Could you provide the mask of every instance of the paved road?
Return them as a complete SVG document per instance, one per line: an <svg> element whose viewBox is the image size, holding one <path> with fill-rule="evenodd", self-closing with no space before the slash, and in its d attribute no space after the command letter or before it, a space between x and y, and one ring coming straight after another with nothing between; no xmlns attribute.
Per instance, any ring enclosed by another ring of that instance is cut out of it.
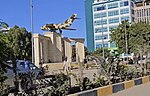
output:
<svg viewBox="0 0 150 96"><path fill-rule="evenodd" d="M136 86L126 90L122 91L119 92L112 95L113 96L150 96L150 82L148 83Z"/></svg>

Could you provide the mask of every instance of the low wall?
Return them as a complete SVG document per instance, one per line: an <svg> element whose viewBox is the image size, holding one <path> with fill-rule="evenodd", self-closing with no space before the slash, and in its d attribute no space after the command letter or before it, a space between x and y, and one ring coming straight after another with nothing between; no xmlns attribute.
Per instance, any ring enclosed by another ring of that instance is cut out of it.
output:
<svg viewBox="0 0 150 96"><path fill-rule="evenodd" d="M150 76L146 76L132 80L127 81L119 83L118 83L111 85L106 86L97 88L94 89L81 92L69 95L67 96L107 96L120 91L133 87L139 85L144 84L148 82L150 82Z"/></svg>

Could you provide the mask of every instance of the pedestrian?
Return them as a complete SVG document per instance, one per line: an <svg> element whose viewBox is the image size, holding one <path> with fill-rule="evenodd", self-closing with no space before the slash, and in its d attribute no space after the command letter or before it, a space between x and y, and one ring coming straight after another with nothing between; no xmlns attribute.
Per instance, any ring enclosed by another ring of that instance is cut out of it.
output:
<svg viewBox="0 0 150 96"><path fill-rule="evenodd" d="M98 65L96 60L95 59L93 60L94 64L96 64L97 69L98 67Z"/></svg>
<svg viewBox="0 0 150 96"><path fill-rule="evenodd" d="M69 70L70 72L70 67L69 69L70 65L70 63L68 59L67 58L66 56L63 63L63 68L64 72L67 72L67 74Z"/></svg>

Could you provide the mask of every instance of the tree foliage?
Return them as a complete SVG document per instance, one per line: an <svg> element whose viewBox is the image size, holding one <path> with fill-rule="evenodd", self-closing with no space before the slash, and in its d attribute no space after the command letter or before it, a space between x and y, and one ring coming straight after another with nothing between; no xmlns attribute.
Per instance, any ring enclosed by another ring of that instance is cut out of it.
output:
<svg viewBox="0 0 150 96"><path fill-rule="evenodd" d="M17 75L16 72L16 60L19 59L31 59L31 52L32 54L31 49L32 49L31 46L31 33L27 32L25 28L20 28L17 26L12 27L14 28L10 28L10 30L2 30L2 32L0 34L0 61L1 68L0 69L2 69L2 71L6 71L6 67L8 67L6 61L8 60L12 60L13 65L13 69L16 76ZM15 75L15 79L17 80L17 78Z"/></svg>
<svg viewBox="0 0 150 96"><path fill-rule="evenodd" d="M4 22L0 19L0 29L4 29L3 28L7 29L9 26L8 24Z"/></svg>
<svg viewBox="0 0 150 96"><path fill-rule="evenodd" d="M31 52L32 54L31 49L32 49L31 44L31 33L30 33L24 28L20 28L17 26L12 27L14 28L10 28L10 30L5 34L7 37L7 41L8 47L11 49L10 56L11 54L10 58L13 59L11 58L18 59L25 59L23 58L27 59L31 59Z"/></svg>
<svg viewBox="0 0 150 96"><path fill-rule="evenodd" d="M7 62L7 58L9 54L9 49L6 45L5 39L6 37L4 35L0 34L0 96L2 96L5 92L4 91L6 87L6 84L5 86L4 81L8 78L3 74L6 72L6 68L8 68L9 67L6 62Z"/></svg>
<svg viewBox="0 0 150 96"><path fill-rule="evenodd" d="M102 48L99 48L91 54L94 56L97 57L102 57L103 55L103 49ZM106 58L110 56L110 50L109 50L106 48L104 48L104 57Z"/></svg>
<svg viewBox="0 0 150 96"><path fill-rule="evenodd" d="M125 37L127 36L128 53L132 53L130 52L136 53L140 51L145 52L143 51L149 48L150 34L150 25L145 23L135 23L130 25L127 21L123 23L118 26L118 28L112 30L111 33L112 31L111 37L111 41L115 41L118 48L119 48L118 52L119 50L119 53L125 53L126 42ZM126 35L125 32L125 27L126 29Z"/></svg>

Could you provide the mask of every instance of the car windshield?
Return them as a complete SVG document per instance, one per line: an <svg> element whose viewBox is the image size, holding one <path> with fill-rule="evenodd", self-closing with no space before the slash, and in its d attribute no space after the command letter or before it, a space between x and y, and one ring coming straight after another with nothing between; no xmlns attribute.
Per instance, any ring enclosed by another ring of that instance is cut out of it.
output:
<svg viewBox="0 0 150 96"><path fill-rule="evenodd" d="M24 69L28 69L28 64L24 62L20 62L20 68Z"/></svg>

